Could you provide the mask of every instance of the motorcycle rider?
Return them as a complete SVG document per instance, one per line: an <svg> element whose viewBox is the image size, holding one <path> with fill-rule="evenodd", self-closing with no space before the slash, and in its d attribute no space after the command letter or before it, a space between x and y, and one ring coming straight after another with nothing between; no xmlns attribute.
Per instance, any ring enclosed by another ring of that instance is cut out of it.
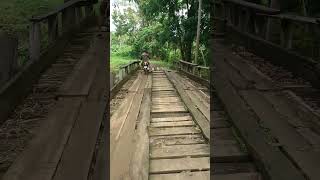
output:
<svg viewBox="0 0 320 180"><path fill-rule="evenodd" d="M143 67L145 62L146 62L148 67L149 67L150 63L149 62L150 57L148 52L147 51L143 51L142 56L141 54L140 60L142 61L141 66Z"/></svg>

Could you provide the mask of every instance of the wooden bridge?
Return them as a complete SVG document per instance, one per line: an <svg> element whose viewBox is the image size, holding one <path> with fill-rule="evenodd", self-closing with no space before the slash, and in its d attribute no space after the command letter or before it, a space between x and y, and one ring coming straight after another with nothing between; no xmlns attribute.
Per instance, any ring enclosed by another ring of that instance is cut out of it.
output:
<svg viewBox="0 0 320 180"><path fill-rule="evenodd" d="M97 28L97 15L93 1L72 0L53 11L30 20L29 51L29 59L24 66L19 67L16 62L17 40L0 35L0 47L4 43L8 45L1 49L5 59L1 61L0 92L0 179L7 180L88 180L122 179L141 180L167 180L188 179L207 180L211 177L218 180L301 180L308 179L317 180L320 175L319 153L320 141L319 80L320 72L319 19L282 13L278 10L240 0L228 0L212 1L212 19L213 29L211 43L211 68L179 60L172 69L158 68L146 75L140 70L138 60L121 67L117 74L109 74L109 32ZM301 40L301 33L309 38ZM300 41L307 45L301 48Z"/></svg>
<svg viewBox="0 0 320 180"><path fill-rule="evenodd" d="M213 64L211 77L211 81L229 116L233 125L246 146L251 158L263 179L316 179L320 178L319 149L319 89L320 72L319 67L319 37L320 33L319 19L314 18L282 13L278 10L240 0L222 0L213 2L214 15L213 22L216 26L213 33L212 48L212 60ZM214 170L215 164L215 159L213 159L213 174L221 174ZM302 49L301 44L307 45ZM211 121L215 120L211 114ZM215 148L211 149L214 155ZM214 142L214 136L210 140Z"/></svg>

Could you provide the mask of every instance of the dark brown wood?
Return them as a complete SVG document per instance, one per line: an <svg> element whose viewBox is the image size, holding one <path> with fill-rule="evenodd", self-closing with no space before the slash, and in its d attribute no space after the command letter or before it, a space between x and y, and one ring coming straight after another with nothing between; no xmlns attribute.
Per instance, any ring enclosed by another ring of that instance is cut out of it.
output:
<svg viewBox="0 0 320 180"><path fill-rule="evenodd" d="M48 31L49 41L50 43L54 43L56 40L59 34L58 33L58 16L54 15L56 16L52 15L54 16L50 16L48 20Z"/></svg>
<svg viewBox="0 0 320 180"><path fill-rule="evenodd" d="M277 147L272 145L268 140L268 134L264 133L258 124L258 120L254 114L250 111L245 102L238 93L237 89L231 84L229 79L224 72L217 68L214 72L213 79L215 83L215 87L220 98L224 104L227 111L233 123L239 131L247 146L249 151L253 156L255 160L259 162L260 167L262 170L263 174L268 176L272 179L295 179L300 180L305 179L304 177L291 161L287 159L286 155L281 152ZM217 42L216 41L213 45L214 49L214 53L215 59L214 64L219 64L224 57L225 51L222 49L226 48Z"/></svg>
<svg viewBox="0 0 320 180"><path fill-rule="evenodd" d="M4 33L0 33L0 90L6 82L10 80L10 79L18 69L18 61L17 57L18 49L18 39L14 37L10 37L10 36Z"/></svg>
<svg viewBox="0 0 320 180"><path fill-rule="evenodd" d="M271 8L261 5L254 3L249 2L242 0L223 0L223 2L228 3L229 3L240 6L247 8L249 8L255 11L256 12L264 13L269 14L278 14L280 11L276 9Z"/></svg>
<svg viewBox="0 0 320 180"><path fill-rule="evenodd" d="M18 73L13 76L11 80L6 83L0 90L0 109L1 107L0 116L0 123L3 123L16 105L20 103L23 99L32 89L32 85L37 82L40 76L39 75L45 70L50 67L50 66L65 49L68 43L74 36L75 34L84 29L72 29L71 28L70 32L65 33L60 37L58 39L54 44L50 46L50 48L42 52L39 61L30 61L26 63L22 69ZM85 29L92 27L93 18L88 18L81 23L81 27Z"/></svg>
<svg viewBox="0 0 320 180"><path fill-rule="evenodd" d="M71 0L67 2L66 2L62 5L58 7L54 10L53 10L50 12L44 15L31 18L30 20L36 22L42 21L49 18L51 16L55 16L59 13L60 13L66 9L70 7L81 6L85 6L91 4L90 1L84 0Z"/></svg>
<svg viewBox="0 0 320 180"><path fill-rule="evenodd" d="M65 145L67 142L71 131L78 116L81 104L81 99L76 98L74 99L67 99L59 101L52 112L48 115L48 120L43 124L41 126L39 134L36 138L32 140L28 147L19 157L13 164L6 173L3 178L5 180L13 180L11 179L20 180L51 180L56 170L57 165L64 150Z"/></svg>
<svg viewBox="0 0 320 180"><path fill-rule="evenodd" d="M86 180L88 176L90 170L91 162L95 148L96 143L101 123L102 122L106 105L107 102L85 102L81 107L80 112L72 130L67 144L65 145L63 153L56 171L53 180L62 180L71 179Z"/></svg>
<svg viewBox="0 0 320 180"><path fill-rule="evenodd" d="M40 56L40 52L41 34L41 29L40 24L41 23L35 22L33 23L32 23L29 32L30 30L29 39L29 49L30 59L33 61L38 60Z"/></svg>

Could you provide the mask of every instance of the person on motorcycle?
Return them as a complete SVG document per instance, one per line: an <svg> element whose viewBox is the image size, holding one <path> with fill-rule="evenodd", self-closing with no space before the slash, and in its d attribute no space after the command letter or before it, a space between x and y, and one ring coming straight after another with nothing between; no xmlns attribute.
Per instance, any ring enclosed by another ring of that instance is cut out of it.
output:
<svg viewBox="0 0 320 180"><path fill-rule="evenodd" d="M147 51L144 51L141 56L140 59L142 61L142 65L145 63L143 62L147 62L149 66L149 61L150 57Z"/></svg>
<svg viewBox="0 0 320 180"><path fill-rule="evenodd" d="M141 64L142 68L146 74L148 73L150 69L150 65L149 61L150 57L147 51L144 51L141 56L140 59L142 61Z"/></svg>

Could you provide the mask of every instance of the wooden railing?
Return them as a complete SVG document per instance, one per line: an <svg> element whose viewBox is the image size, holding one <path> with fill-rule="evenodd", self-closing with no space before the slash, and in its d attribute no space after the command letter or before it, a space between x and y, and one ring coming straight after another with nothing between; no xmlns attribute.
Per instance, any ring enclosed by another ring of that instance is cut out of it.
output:
<svg viewBox="0 0 320 180"><path fill-rule="evenodd" d="M218 25L225 22L227 26L232 27L243 33L248 33L278 45L288 50L298 51L302 54L317 59L320 55L320 19L309 17L300 16L292 14L282 13L278 10L242 0L221 0L221 3L215 3L215 17L214 19L219 21ZM270 28L271 22L273 25L272 32ZM302 39L302 37L309 37L309 39ZM304 52L311 49L313 50L310 52ZM274 35L279 35L280 36L275 38ZM294 43L294 41L298 41L301 43ZM303 48L298 46L309 46ZM274 30L278 30L275 33Z"/></svg>
<svg viewBox="0 0 320 180"><path fill-rule="evenodd" d="M232 44L239 46L243 46L244 51L251 51L256 55L265 59L292 72L295 75L309 81L315 87L320 87L320 19L311 17L305 17L287 13L283 13L279 10L270 8L260 5L242 0L219 0L221 1L213 3L214 7L213 17L212 19L215 26L213 33L213 41L227 43L231 48Z"/></svg>
<svg viewBox="0 0 320 180"><path fill-rule="evenodd" d="M130 63L120 67L119 71L115 74L110 76L110 85L111 91L117 91L116 89L120 88L122 85L129 77L128 75L135 71L139 67L140 61L132 61L134 62L130 62Z"/></svg>
<svg viewBox="0 0 320 180"><path fill-rule="evenodd" d="M0 61L0 76L5 77L0 79L0 123L4 122L12 111L25 97L32 89L34 83L36 83L42 72L48 68L57 58L57 56L61 55L67 45L74 35L82 30L81 28L88 28L96 25L96 19L93 7L94 2L82 0L71 0L52 11L42 16L34 17L31 20L29 44L29 60L21 66L17 65L19 59L17 51L18 51L18 40L14 38L10 38L0 35ZM48 47L44 44L46 38L47 36L49 40Z"/></svg>
<svg viewBox="0 0 320 180"><path fill-rule="evenodd" d="M81 21L90 16L94 15L93 3L89 1L85 0L72 0L65 3L59 7L52 11L44 15L34 17L30 19L31 25L30 24L29 47L29 56L31 60L35 60L39 59L41 51L41 42L44 37L48 37L48 43L52 44L61 36L66 32L70 31L73 27L79 27ZM47 28L47 35L40 31ZM43 29L42 26L46 26Z"/></svg>
<svg viewBox="0 0 320 180"><path fill-rule="evenodd" d="M208 84L209 82L210 68L208 67L200 66L197 64L192 63L181 60L176 64L177 69L189 75L191 75L195 77L197 77L203 81Z"/></svg>

